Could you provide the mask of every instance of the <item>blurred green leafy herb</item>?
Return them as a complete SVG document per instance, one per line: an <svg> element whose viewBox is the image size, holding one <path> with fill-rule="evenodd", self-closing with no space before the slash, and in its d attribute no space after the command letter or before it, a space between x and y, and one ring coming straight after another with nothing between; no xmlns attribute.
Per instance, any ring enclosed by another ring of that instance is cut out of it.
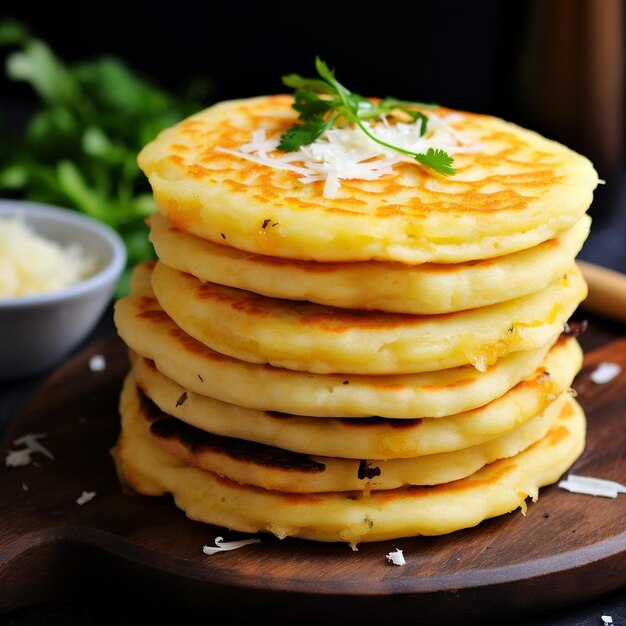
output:
<svg viewBox="0 0 626 626"><path fill-rule="evenodd" d="M5 196L55 204L75 209L108 224L119 232L127 245L128 269L118 287L117 296L127 291L128 271L136 262L154 257L144 220L155 208L148 181L135 163L138 151L160 131L199 109L210 92L210 80L197 80L188 86L183 97L174 96L137 74L119 58L107 56L71 65L58 58L47 44L31 35L25 26L15 22L7 21L0 24L0 46L11 48L6 60L6 74L12 81L22 81L30 85L38 97L38 106L19 129L0 128L0 193Z"/></svg>

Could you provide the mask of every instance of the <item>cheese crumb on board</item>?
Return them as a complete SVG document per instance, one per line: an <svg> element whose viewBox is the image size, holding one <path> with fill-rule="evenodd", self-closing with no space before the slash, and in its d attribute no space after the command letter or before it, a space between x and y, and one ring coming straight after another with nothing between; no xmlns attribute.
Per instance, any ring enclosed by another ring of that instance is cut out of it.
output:
<svg viewBox="0 0 626 626"><path fill-rule="evenodd" d="M81 495L76 501L77 504L82 506L84 504L90 501L96 496L96 492L91 492L83 491Z"/></svg>
<svg viewBox="0 0 626 626"><path fill-rule="evenodd" d="M570 474L566 479L559 482L558 486L571 492L576 493L597 496L615 498L621 493L626 493L626 485L621 484L616 482L592 477Z"/></svg>
<svg viewBox="0 0 626 626"><path fill-rule="evenodd" d="M621 373L621 368L619 364L610 362L601 362L594 371L590 375L592 381L597 384L604 384L609 382Z"/></svg>
<svg viewBox="0 0 626 626"><path fill-rule="evenodd" d="M39 441L39 439L46 438L46 434L28 434L12 441L15 446L23 446L23 448L15 450L8 450L5 459L5 463L7 467L19 467L28 465L33 462L32 455L36 452L42 454L50 459L54 460L54 455L45 447Z"/></svg>
<svg viewBox="0 0 626 626"><path fill-rule="evenodd" d="M7 467L16 467L25 466L31 463L31 451L27 449L23 449L21 450L9 450L5 459L5 463Z"/></svg>
<svg viewBox="0 0 626 626"><path fill-rule="evenodd" d="M403 566L406 562L401 549L397 549L391 552L386 555L386 557L389 561L395 565L399 566Z"/></svg>
<svg viewBox="0 0 626 626"><path fill-rule="evenodd" d="M260 543L262 539L257 538L227 542L224 541L223 537L219 536L215 538L215 543L216 547L209 546L207 545L203 546L203 553L207 555L212 555L221 552L234 550L251 544Z"/></svg>
<svg viewBox="0 0 626 626"><path fill-rule="evenodd" d="M38 234L19 216L10 218L0 218L0 298L25 296L46 293L72 285L86 278L96 270L96 260L85 253L78 244L61 245Z"/></svg>

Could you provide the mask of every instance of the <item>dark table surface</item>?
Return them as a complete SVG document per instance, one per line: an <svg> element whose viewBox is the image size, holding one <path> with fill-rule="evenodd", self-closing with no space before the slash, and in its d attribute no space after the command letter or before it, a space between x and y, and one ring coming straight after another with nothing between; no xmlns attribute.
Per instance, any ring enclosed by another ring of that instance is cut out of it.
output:
<svg viewBox="0 0 626 626"><path fill-rule="evenodd" d="M109 595L108 590L103 590L101 595L90 597L68 597L44 605L29 607L0 616L0 623L15 626L94 624L125 624L148 623L156 625L173 623L204 624L211 621L208 615L196 615L180 606L170 611L161 607L157 609L141 601L120 611L119 601ZM590 236L580 254L580 258L626 273L626 194L621 186L612 190L603 196L604 190L599 190L591 212L594 222ZM505 616L496 622L519 626L594 626L603 624L602 616L611 616L615 625L626 626L626 589L622 589L611 594L579 605L568 607L526 619L518 619L512 615ZM36 391L46 378L45 374L9 383L0 383L0 435L20 408ZM90 336L77 351L94 341L114 332L111 309L109 307ZM623 325L608 323L604 326L609 336L626 335L626 329ZM441 624L446 623L444 614Z"/></svg>

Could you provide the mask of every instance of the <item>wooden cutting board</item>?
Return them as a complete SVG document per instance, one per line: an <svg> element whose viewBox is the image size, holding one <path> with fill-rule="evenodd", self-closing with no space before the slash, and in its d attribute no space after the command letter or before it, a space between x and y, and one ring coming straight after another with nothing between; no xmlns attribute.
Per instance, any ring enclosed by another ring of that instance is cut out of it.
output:
<svg viewBox="0 0 626 626"><path fill-rule="evenodd" d="M530 503L525 517L518 511L447 536L409 538L375 544L361 544L357 552L342 544L326 544L262 536L262 543L211 556L203 554L202 545L213 545L217 535L232 541L246 536L190 521L176 508L169 497L151 498L122 492L109 451L118 434L117 397L128 365L124 346L115 335L92 346L62 366L44 384L10 426L1 449L4 458L14 439L30 433L46 433L42 443L56 456L54 460L35 454L36 465L0 468L0 608L2 612L72 594L116 594L201 611L240 622L253 613L275 623L335 622L364 624L380 620L393 624L439 622L463 624L487 617L528 614L597 597L626 585L626 494L612 499L573 494L553 485L541 490L538 503ZM584 368L575 381L578 398L588 415L588 446L573 471L626 483L626 337L587 351ZM611 382L600 386L590 381L590 374L602 360L620 363L623 372ZM92 372L88 365L91 355L103 354L108 362L105 371ZM394 567L385 556L397 547L403 550L407 565ZM80 506L76 501L84 491L97 493L92 500Z"/></svg>

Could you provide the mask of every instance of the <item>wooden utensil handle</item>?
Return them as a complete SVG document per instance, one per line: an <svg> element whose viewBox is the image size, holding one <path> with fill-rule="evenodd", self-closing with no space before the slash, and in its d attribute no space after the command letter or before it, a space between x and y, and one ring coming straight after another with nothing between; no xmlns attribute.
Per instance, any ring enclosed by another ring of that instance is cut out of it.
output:
<svg viewBox="0 0 626 626"><path fill-rule="evenodd" d="M582 308L598 313L619 321L626 322L626 275L611 269L606 268L578 259L577 264L589 286L589 295L582 304Z"/></svg>

